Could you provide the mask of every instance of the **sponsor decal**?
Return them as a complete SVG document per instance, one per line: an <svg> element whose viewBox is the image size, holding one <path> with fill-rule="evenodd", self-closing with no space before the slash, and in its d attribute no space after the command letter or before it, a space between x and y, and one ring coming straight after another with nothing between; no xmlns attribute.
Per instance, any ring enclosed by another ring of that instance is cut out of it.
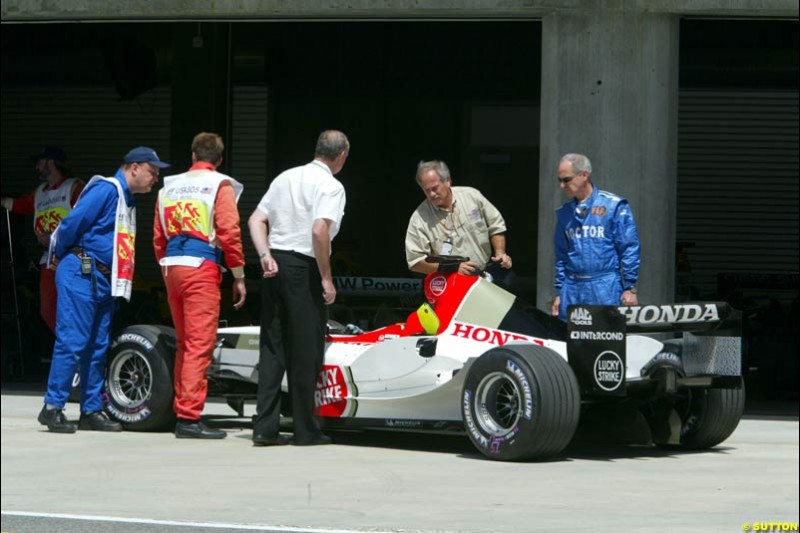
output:
<svg viewBox="0 0 800 533"><path fill-rule="evenodd" d="M622 341L625 337L623 332L611 332L589 331L572 331L570 334L570 339L575 340L615 340Z"/></svg>
<svg viewBox="0 0 800 533"><path fill-rule="evenodd" d="M323 365L318 377L314 394L315 416L332 417L341 417L345 411L347 406L347 398L349 394L348 386L343 373L340 367L335 365Z"/></svg>
<svg viewBox="0 0 800 533"><path fill-rule="evenodd" d="M462 410L464 414L464 422L468 431L473 438L473 442L478 446L485 448L489 448L489 439L478 430L472 416L471 408L472 400L472 391L468 389L464 389L462 401L463 405Z"/></svg>
<svg viewBox="0 0 800 533"><path fill-rule="evenodd" d="M381 342L383 341L395 339L401 337L397 334L383 334L378 337L378 341Z"/></svg>
<svg viewBox="0 0 800 533"><path fill-rule="evenodd" d="M615 352L609 350L601 353L596 359L594 365L594 378L599 387L607 391L614 391L622 384L624 376L624 366L621 357Z"/></svg>
<svg viewBox="0 0 800 533"><path fill-rule="evenodd" d="M164 194L169 198L180 198L186 196L192 196L199 193L204 194L210 194L210 190L208 188L204 188L194 185L185 185L178 187L170 187L165 189Z"/></svg>
<svg viewBox="0 0 800 533"><path fill-rule="evenodd" d="M664 366L666 364L679 368L682 368L682 362L680 357L676 354L669 352L661 352L656 355L642 367L640 373L643 377L650 372L652 368Z"/></svg>
<svg viewBox="0 0 800 533"><path fill-rule="evenodd" d="M604 206L593 206L590 211L592 215L603 216L606 214L607 210L608 209Z"/></svg>
<svg viewBox="0 0 800 533"><path fill-rule="evenodd" d="M151 411L146 404L141 404L129 409L123 409L111 401L107 389L103 394L103 400L107 411L111 414L112 418L124 423L134 423L145 420L151 416ZM106 389L108 388L109 384L106 384ZM118 383L114 385L118 387Z"/></svg>
<svg viewBox="0 0 800 533"><path fill-rule="evenodd" d="M134 273L135 241L135 227L127 228L120 225L120 229L117 235L117 275L120 280L132 280Z"/></svg>
<svg viewBox="0 0 800 533"><path fill-rule="evenodd" d="M34 222L34 231L38 234L55 231L56 228L64 217L69 213L69 210L65 208L60 208L56 207L43 212L37 212Z"/></svg>
<svg viewBox="0 0 800 533"><path fill-rule="evenodd" d="M489 449L490 453L495 454L499 454L501 446L505 441L505 437L493 437Z"/></svg>
<svg viewBox="0 0 800 533"><path fill-rule="evenodd" d="M258 350L260 347L260 335L251 335L241 334L237 335L231 334L225 334L226 336L220 338L225 348L233 348L239 350Z"/></svg>
<svg viewBox="0 0 800 533"><path fill-rule="evenodd" d="M633 306L619 306L618 310L625 316L628 324L681 323L720 321L717 305L712 303L705 304L688 304Z"/></svg>
<svg viewBox="0 0 800 533"><path fill-rule="evenodd" d="M506 364L506 369L515 376L519 382L522 388L522 392L523 396L522 401L522 415L526 420L531 420L532 418L533 403L531 389L529 382L522 370L515 362L509 359Z"/></svg>
<svg viewBox="0 0 800 533"><path fill-rule="evenodd" d="M433 295L437 297L444 293L446 289L447 283L446 277L442 276L435 276L430 280L429 285L430 290Z"/></svg>
<svg viewBox="0 0 800 533"><path fill-rule="evenodd" d="M458 337L465 338L479 342L483 342L495 345L501 346L511 341L520 340L531 342L540 345L544 345L544 341L542 340L515 333L464 323L454 322L449 334Z"/></svg>
<svg viewBox="0 0 800 533"><path fill-rule="evenodd" d="M383 296L381 295L394 295L398 296L409 295L418 295L422 286L421 280L405 278L352 277L345 277L335 276L333 281L337 291L344 295L350 294Z"/></svg>
<svg viewBox="0 0 800 533"><path fill-rule="evenodd" d="M566 232L569 239L593 238L604 239L604 226L585 225L573 228L569 228Z"/></svg>
<svg viewBox="0 0 800 533"><path fill-rule="evenodd" d="M45 210L50 207L57 204L66 202L67 196L65 192L60 194L50 195L44 196L40 196L36 204L36 209L42 211L40 210Z"/></svg>
<svg viewBox="0 0 800 533"><path fill-rule="evenodd" d="M418 420L392 419L387 419L384 421L386 427L393 428L422 428L423 426L422 422Z"/></svg>
<svg viewBox="0 0 800 533"><path fill-rule="evenodd" d="M184 200L186 201L166 202L163 208L166 227L165 229L168 236L174 236L182 233L187 235L204 241L208 241L209 235L209 209L205 202L201 200Z"/></svg>
<svg viewBox="0 0 800 533"><path fill-rule="evenodd" d="M570 315L569 319L571 323L578 325L592 325L592 319L591 315L588 310L584 308L579 307L574 309Z"/></svg>
<svg viewBox="0 0 800 533"><path fill-rule="evenodd" d="M138 344L144 347L148 352L153 350L154 346L149 340L142 336L137 334L131 333L124 333L116 338L112 348L120 344L130 342Z"/></svg>

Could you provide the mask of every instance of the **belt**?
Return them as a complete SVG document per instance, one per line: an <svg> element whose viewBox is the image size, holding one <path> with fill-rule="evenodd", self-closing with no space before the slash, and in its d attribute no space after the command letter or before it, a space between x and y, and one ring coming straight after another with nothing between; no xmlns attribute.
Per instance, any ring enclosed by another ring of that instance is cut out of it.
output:
<svg viewBox="0 0 800 533"><path fill-rule="evenodd" d="M568 272L564 275L569 279L575 281L585 281L597 279L617 275L619 275L619 272L613 271L604 271L606 272L586 273L572 273Z"/></svg>
<svg viewBox="0 0 800 533"><path fill-rule="evenodd" d="M99 272L108 278L110 278L112 274L111 270L106 266L98 261L94 259L81 248L75 247L69 250L71 251L69 252L81 259L88 258L92 259L94 264Z"/></svg>
<svg viewBox="0 0 800 533"><path fill-rule="evenodd" d="M302 253L292 250L271 249L272 255L288 255L304 261L311 264L316 264L316 260L315 257L311 257Z"/></svg>

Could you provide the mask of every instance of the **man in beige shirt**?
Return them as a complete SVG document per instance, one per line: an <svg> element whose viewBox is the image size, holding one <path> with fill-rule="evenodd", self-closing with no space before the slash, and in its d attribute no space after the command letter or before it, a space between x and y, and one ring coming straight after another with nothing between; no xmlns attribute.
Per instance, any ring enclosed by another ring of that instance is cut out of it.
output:
<svg viewBox="0 0 800 533"><path fill-rule="evenodd" d="M442 161L423 161L418 164L416 179L426 197L411 216L405 239L406 259L410 270L425 274L439 270L440 264L426 261L425 257L429 255L455 255L467 257L467 261L459 263L457 269L460 274L470 275L485 267L490 260L508 271L512 265L511 257L506 253L505 222L498 209L476 189L469 187L452 187L449 167Z"/></svg>

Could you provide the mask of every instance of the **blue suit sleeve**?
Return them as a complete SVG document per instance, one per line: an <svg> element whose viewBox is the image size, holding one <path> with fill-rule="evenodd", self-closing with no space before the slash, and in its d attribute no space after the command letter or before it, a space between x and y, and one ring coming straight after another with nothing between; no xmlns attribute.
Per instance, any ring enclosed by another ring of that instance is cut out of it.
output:
<svg viewBox="0 0 800 533"><path fill-rule="evenodd" d="M556 224L554 237L555 257L555 277L554 286L556 290L560 290L563 285L568 258L568 245L566 236L557 214L556 217Z"/></svg>
<svg viewBox="0 0 800 533"><path fill-rule="evenodd" d="M99 181L84 191L76 205L61 222L58 228L58 235L54 253L60 261L73 247L80 246L85 233L96 224L102 214L108 210L109 201L116 203L116 190L113 185L103 181Z"/></svg>
<svg viewBox="0 0 800 533"><path fill-rule="evenodd" d="M623 200L617 207L615 214L614 239L616 251L620 260L622 266L623 282L623 287L626 289L637 284L638 278L638 274L640 263L640 242L634 218L628 202Z"/></svg>

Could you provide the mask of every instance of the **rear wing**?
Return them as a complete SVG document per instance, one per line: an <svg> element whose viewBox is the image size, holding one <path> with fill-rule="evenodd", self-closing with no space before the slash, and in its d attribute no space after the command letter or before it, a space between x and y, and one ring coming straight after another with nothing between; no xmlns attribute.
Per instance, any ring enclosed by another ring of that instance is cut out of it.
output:
<svg viewBox="0 0 800 533"><path fill-rule="evenodd" d="M705 332L719 336L741 336L741 312L732 308L727 302L691 302L687 303L638 306L617 306L618 311L625 317L627 333L684 332Z"/></svg>
<svg viewBox="0 0 800 533"><path fill-rule="evenodd" d="M683 339L680 354L655 355L678 360L686 376L741 376L741 313L723 302L701 302L694 303L638 306L606 306L570 305L567 311L567 346L568 360L575 373L584 394L611 396L622 396L626 395L627 335L633 333L657 333L663 335L672 334ZM664 353L670 350L665 344Z"/></svg>

